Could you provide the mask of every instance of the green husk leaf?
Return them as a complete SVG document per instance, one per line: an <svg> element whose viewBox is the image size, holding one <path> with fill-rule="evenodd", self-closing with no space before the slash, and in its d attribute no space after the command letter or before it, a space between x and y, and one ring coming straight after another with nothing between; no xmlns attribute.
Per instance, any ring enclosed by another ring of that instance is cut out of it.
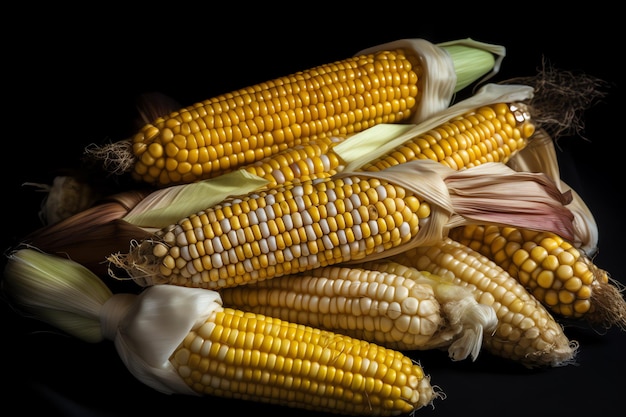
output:
<svg viewBox="0 0 626 417"><path fill-rule="evenodd" d="M212 206L232 196L246 194L267 185L268 181L244 170L237 170L215 178L194 183L174 186L158 190L152 193L134 207L122 220L143 228L161 228L174 223L183 218Z"/></svg>

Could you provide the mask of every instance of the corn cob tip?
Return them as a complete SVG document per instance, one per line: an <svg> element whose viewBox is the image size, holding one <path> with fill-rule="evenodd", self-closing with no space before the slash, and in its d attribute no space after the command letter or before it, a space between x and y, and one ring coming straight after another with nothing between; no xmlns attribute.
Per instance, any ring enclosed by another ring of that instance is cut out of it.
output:
<svg viewBox="0 0 626 417"><path fill-rule="evenodd" d="M606 89L608 84L603 80L588 74L561 70L545 63L535 76L513 78L502 82L502 84L521 84L533 87L534 95L529 101L531 114L538 130L543 129L554 141L564 136L579 136L584 138L584 112L602 101L607 93Z"/></svg>
<svg viewBox="0 0 626 417"><path fill-rule="evenodd" d="M588 323L594 328L600 331L607 330L612 327L616 327L623 331L626 331L626 300L623 296L626 286L620 282L610 277L608 273L600 268L595 272L600 274L605 278L596 280L592 288L592 293L590 298L591 306L591 310L585 317Z"/></svg>

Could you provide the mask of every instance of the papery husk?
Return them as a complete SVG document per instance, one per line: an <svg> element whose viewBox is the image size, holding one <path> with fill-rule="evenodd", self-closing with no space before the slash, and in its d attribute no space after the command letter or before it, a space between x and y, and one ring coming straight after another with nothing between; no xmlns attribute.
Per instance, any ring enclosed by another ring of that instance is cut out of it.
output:
<svg viewBox="0 0 626 417"><path fill-rule="evenodd" d="M574 215L574 236L571 243L591 257L595 255L598 249L599 230L594 216L580 195L561 179L559 166L554 141L545 130L540 130L535 135L532 142L510 159L507 165L519 172L540 172L545 174L553 180L562 192L569 192L573 199L567 206Z"/></svg>
<svg viewBox="0 0 626 417"><path fill-rule="evenodd" d="M200 395L187 385L169 361L171 355L191 329L206 320L214 310L221 308L221 301L218 292L170 286L163 286L146 291L139 295L128 293L114 293L88 268L67 258L50 254L33 248L22 248L9 254L4 272L3 291L17 310L32 318L48 323L69 334L90 343L96 343L106 340L113 341L120 357L128 369L138 380L163 393L174 394Z"/></svg>
<svg viewBox="0 0 626 417"><path fill-rule="evenodd" d="M180 219L214 205L234 195L241 195L258 189L266 185L268 181L241 169L214 178L193 183L172 186L154 191L141 200L124 217L125 221L148 230L159 229L175 222Z"/></svg>
<svg viewBox="0 0 626 417"><path fill-rule="evenodd" d="M359 51L356 55L375 53L374 52L399 48L410 50L419 58L423 68L423 81L421 85L421 97L416 110L412 117L402 123L420 123L448 107L452 101L455 93L461 90L482 77L482 82L496 74L506 53L506 49L502 46L479 42L470 38L435 44L424 39L415 38L411 39L401 39L378 45ZM479 54L483 57L474 61L461 58L465 53L458 55L463 50L469 55Z"/></svg>
<svg viewBox="0 0 626 417"><path fill-rule="evenodd" d="M126 191L108 197L84 210L56 223L40 228L22 238L19 246L28 247L34 247L45 252L67 257L83 265L100 276L108 276L107 256L111 253L127 248L130 241L149 237L152 233L122 220L129 210L145 197L148 192L132 191Z"/></svg>
<svg viewBox="0 0 626 417"><path fill-rule="evenodd" d="M376 172L342 172L334 176L338 178L349 176L371 177L391 182L404 188L430 205L431 213L418 232L409 242L398 247L390 248L383 252L370 255L360 261L376 260L406 251L409 247L426 246L442 240L452 228L472 223L511 225L535 229L552 231L562 236L574 237L573 214L565 207L571 200L569 193L561 193L551 179L541 173L530 173L518 172L501 163L488 163L460 171L456 171L432 160L424 159L404 163ZM515 189L515 193L511 193L511 189Z"/></svg>

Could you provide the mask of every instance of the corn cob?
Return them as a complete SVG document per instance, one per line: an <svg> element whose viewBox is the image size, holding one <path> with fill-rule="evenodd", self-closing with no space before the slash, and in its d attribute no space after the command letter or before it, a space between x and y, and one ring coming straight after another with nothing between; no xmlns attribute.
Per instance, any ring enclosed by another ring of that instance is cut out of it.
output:
<svg viewBox="0 0 626 417"><path fill-rule="evenodd" d="M140 381L163 393L216 396L275 404L329 413L378 416L408 414L430 403L438 396L421 366L400 352L346 336L249 312L223 307L218 292L171 286L159 286L150 288L140 294L114 294L89 270L76 262L32 249L21 249L10 254L4 273L4 290L16 307L77 337L93 343L107 339L114 340L118 352L128 368Z"/></svg>
<svg viewBox="0 0 626 417"><path fill-rule="evenodd" d="M448 283L441 284L440 280L427 274L416 279L409 279L397 274L345 266L329 266L317 268L309 272L283 276L253 284L221 289L220 294L225 305L315 327L337 332L399 350L422 350L438 348L449 348L450 356L457 360L464 359L471 354L476 355L482 343L482 327L490 332L497 322L493 309L478 305L470 292Z"/></svg>
<svg viewBox="0 0 626 417"><path fill-rule="evenodd" d="M519 281L523 286L554 313L562 317L587 320L591 325L606 328L616 325L621 328L626 328L626 302L617 283L611 280L608 273L595 265L593 261L569 242L552 232L529 230L510 226L476 225L471 224L451 230L448 236L468 246L490 259Z"/></svg>
<svg viewBox="0 0 626 417"><path fill-rule="evenodd" d="M400 273L408 276L405 269L399 270L394 263L411 267L416 271L426 271L451 280L457 284L471 289L478 302L494 308L498 319L498 324L494 333L484 335L484 348L496 356L516 361L529 368L548 366L561 366L574 362L577 349L577 343L568 339L561 326L539 301L526 291L522 285L501 268L484 256L464 245L449 238L445 238L435 245L412 248L405 252L380 261L368 262L359 266L367 268Z"/></svg>
<svg viewBox="0 0 626 417"><path fill-rule="evenodd" d="M350 176L342 178L329 177L269 188L238 198L228 200L187 217L172 225L155 232L154 236L134 245L127 254L113 254L109 259L114 267L122 267L139 285L170 284L215 289L235 286L365 257L408 242L419 231L420 221L430 214L428 205L402 187L378 179Z"/></svg>
<svg viewBox="0 0 626 417"><path fill-rule="evenodd" d="M409 46L372 51L220 95L157 118L143 127L131 139L100 147L89 147L85 150L88 155L104 161L105 167L115 173L131 172L135 180L158 186L186 183L213 177L255 162L281 151L315 139L334 136L344 137L377 124L406 122L422 112L420 107L425 86L424 75L424 55ZM434 54L454 68L456 61L468 48L487 58L490 65L478 66L471 78L475 80L493 67L494 58L491 53L475 47L459 45L447 53L445 47L440 48L418 38ZM442 64L440 71L445 74L440 91L436 85L432 90L442 94L442 103L436 104L448 106L457 83L464 85L467 80L458 80L453 68L448 75Z"/></svg>
<svg viewBox="0 0 626 417"><path fill-rule="evenodd" d="M455 117L423 133L410 138L384 155L369 161L360 168L364 171L379 171L391 166L418 159L430 159L456 170L464 169L489 162L499 162L506 163L510 157L527 145L535 130L535 125L525 103L506 103L500 102L482 106Z"/></svg>

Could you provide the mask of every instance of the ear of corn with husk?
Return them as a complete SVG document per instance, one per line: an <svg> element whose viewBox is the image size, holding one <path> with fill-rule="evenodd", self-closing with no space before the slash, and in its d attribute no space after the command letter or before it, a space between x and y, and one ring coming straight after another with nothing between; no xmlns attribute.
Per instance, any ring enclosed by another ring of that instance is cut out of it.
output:
<svg viewBox="0 0 626 417"><path fill-rule="evenodd" d="M564 196L540 175L513 172L502 164L484 164L471 171L457 172L434 162L425 160L407 163L376 173L342 173L331 177L267 188L222 202L165 227L133 246L128 253L113 254L109 259L114 267L121 267L140 285L169 284L215 289L239 285L343 262L384 257L408 248L439 240L451 224L463 224L466 216L473 220L488 219L497 222L505 218L524 226L541 224L564 233L570 233L570 213L563 209ZM505 183L498 194L495 190L493 180ZM505 191L512 185L518 186L518 193L513 195ZM446 190L454 190L454 195L446 194ZM472 201L472 193L476 194L476 202Z"/></svg>
<svg viewBox="0 0 626 417"><path fill-rule="evenodd" d="M379 416L407 414L426 406L440 396L419 364L400 352L347 336L262 315L222 306L219 294L213 291L172 286L159 286L148 289L140 294L113 294L90 270L69 259L47 254L33 249L22 249L10 253L5 271L4 289L17 308L89 342L112 339L122 360L135 377L158 391L169 394L206 395L269 403L322 412Z"/></svg>
<svg viewBox="0 0 626 417"><path fill-rule="evenodd" d="M346 136L381 123L397 123L418 121L448 106L455 91L493 70L496 62L495 55L479 42L460 42L439 47L421 39L401 41L390 49L376 48L347 59L323 65L217 96L159 117L147 124L128 140L102 146L91 146L85 150L87 155L104 163L106 169L115 173L131 172L134 180L158 186L186 183L217 176L310 141L333 136ZM475 52L472 66L463 65L468 49ZM455 64L462 68L463 73L457 78Z"/></svg>

